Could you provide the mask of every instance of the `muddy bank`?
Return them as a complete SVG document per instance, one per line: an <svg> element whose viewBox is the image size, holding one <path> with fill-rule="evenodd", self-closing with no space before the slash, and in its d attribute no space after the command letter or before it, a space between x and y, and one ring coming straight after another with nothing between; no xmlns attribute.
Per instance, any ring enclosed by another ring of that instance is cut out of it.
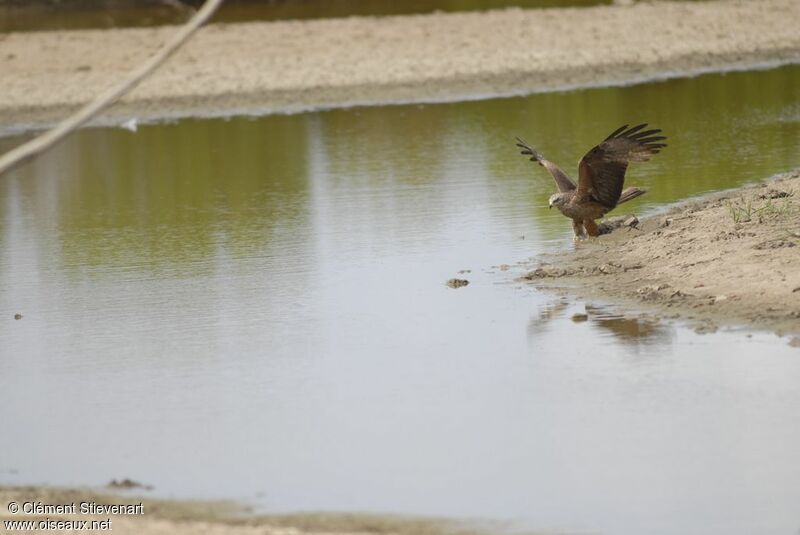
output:
<svg viewBox="0 0 800 535"><path fill-rule="evenodd" d="M203 30L165 66L106 115L106 120L247 112L284 112L359 104L451 100L515 94L591 84L610 84L722 69L800 61L800 36L795 23L800 17L800 4L794 0L720 0L705 2L642 2L634 5L538 10L511 9L480 12L211 25ZM93 30L0 34L0 124L4 129L51 123L102 91L151 54L175 31L174 26L144 29Z"/></svg>
<svg viewBox="0 0 800 535"><path fill-rule="evenodd" d="M688 319L695 322L701 331L714 331L719 325L742 324L786 334L800 334L800 169L752 186L718 194L706 199L681 205L664 214L648 218L633 228L623 225L605 236L579 243L568 253L548 255L523 278L538 286L585 298L600 298L617 302L633 301L638 308L654 308L663 317Z"/></svg>
<svg viewBox="0 0 800 535"><path fill-rule="evenodd" d="M166 534L251 535L313 535L317 534L336 535L382 534L391 535L475 535L488 532L447 520L421 519L384 515L321 513L308 513L281 515L255 515L245 507L225 502L202 502L147 499L131 494L109 494L85 490L51 488L47 487L0 487L0 522L11 520L92 521L111 520L110 528L114 533L144 535ZM44 512L37 514L10 513L8 506L13 502L21 506L28 501L47 505L75 505L76 514ZM127 510L131 514L80 514L81 503L92 504L133 506ZM44 530L33 530L28 533L49 533Z"/></svg>

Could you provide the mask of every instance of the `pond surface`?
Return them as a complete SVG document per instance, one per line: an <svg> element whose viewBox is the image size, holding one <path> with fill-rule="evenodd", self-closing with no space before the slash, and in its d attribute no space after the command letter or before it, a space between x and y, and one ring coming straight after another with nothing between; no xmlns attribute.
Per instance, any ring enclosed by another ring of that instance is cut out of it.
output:
<svg viewBox="0 0 800 535"><path fill-rule="evenodd" d="M401 2L380 0L227 0L214 16L213 22L269 21L291 19L306 19L371 15L400 15L443 11L448 12L499 9L511 7L529 8L578 7L611 4L611 0L405 0ZM68 3L53 5L47 1L31 2L23 5L0 6L0 32L57 30L62 29L136 27L184 23L194 12L184 4L176 1L172 3L154 0L115 0L115 7L98 7L98 0L72 0Z"/></svg>
<svg viewBox="0 0 800 535"><path fill-rule="evenodd" d="M702 336L674 323L627 319L596 303L567 303L513 282L524 270L516 262L572 245L570 222L546 207L553 181L518 154L512 139L519 134L572 174L583 152L624 122L650 121L670 136L669 147L650 162L630 168L628 183L651 189L627 208L641 214L685 197L735 186L800 165L800 66L763 71L468 103L355 109L274 117L191 120L125 129L84 129L43 158L0 179L0 423L0 484L100 485L126 476L155 486L157 496L245 499L266 511L364 511L502 520L543 532L617 534L792 534L800 528L800 352L776 336L738 330ZM444 283L453 276L470 279L470 286L451 290ZM573 314L586 311L589 321L572 322ZM0 150L19 141L4 137Z"/></svg>

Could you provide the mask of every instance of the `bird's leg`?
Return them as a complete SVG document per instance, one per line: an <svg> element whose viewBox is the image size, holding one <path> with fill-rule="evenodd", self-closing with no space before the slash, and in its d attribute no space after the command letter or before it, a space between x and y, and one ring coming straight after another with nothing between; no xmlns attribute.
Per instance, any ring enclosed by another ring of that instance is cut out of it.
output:
<svg viewBox="0 0 800 535"><path fill-rule="evenodd" d="M585 232L583 224L580 220L573 219L573 230L574 234L573 241L577 242L585 237Z"/></svg>
<svg viewBox="0 0 800 535"><path fill-rule="evenodd" d="M596 223L591 219L585 219L583 222L583 226L584 226L589 236L594 237L598 237L600 234L599 229Z"/></svg>

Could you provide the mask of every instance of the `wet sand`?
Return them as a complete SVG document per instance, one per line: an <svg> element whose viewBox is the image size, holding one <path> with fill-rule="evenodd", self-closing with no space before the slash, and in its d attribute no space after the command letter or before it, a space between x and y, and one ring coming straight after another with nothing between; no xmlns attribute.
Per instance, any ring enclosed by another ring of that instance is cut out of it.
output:
<svg viewBox="0 0 800 535"><path fill-rule="evenodd" d="M210 25L139 88L106 113L102 122L195 115L283 112L364 104L444 101L526 93L578 86L620 84L655 78L800 61L800 32L796 32L800 3L795 0L718 0L705 2L641 2L634 5L540 10L511 9L479 12ZM0 34L0 130L50 124L98 94L146 58L176 30L174 26L145 29L93 30Z"/></svg>
<svg viewBox="0 0 800 535"><path fill-rule="evenodd" d="M800 345L800 305L800 170L795 170L752 186L720 193L703 200L687 202L663 214L647 218L635 228L621 227L605 235L579 243L568 253L547 255L523 278L537 286L584 298L598 298L617 303L632 303L635 309L654 309L660 317L689 319L701 333L714 331L721 325L746 325L787 335L787 342Z"/></svg>
<svg viewBox="0 0 800 535"><path fill-rule="evenodd" d="M224 502L160 500L139 497L134 494L112 494L86 490L28 486L22 487L0 487L0 522L11 520L32 521L48 520L55 521L100 521L111 520L110 528L115 534L146 535L194 535L200 533L208 535L368 535L476 535L487 532L455 522L433 519L424 519L386 515L319 513L310 513L279 515L256 515L243 506ZM135 514L60 514L56 513L28 514L11 514L7 508L12 501L21 506L27 502L39 502L46 505L76 504L75 510L80 511L81 503L133 505ZM50 533L55 530L26 530L27 533ZM141 503L141 509L134 508Z"/></svg>

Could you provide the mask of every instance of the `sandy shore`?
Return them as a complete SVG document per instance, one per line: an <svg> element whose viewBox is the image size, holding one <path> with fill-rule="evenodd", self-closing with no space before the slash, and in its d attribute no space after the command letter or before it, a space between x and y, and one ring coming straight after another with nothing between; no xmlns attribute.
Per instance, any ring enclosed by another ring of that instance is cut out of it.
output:
<svg viewBox="0 0 800 535"><path fill-rule="evenodd" d="M636 229L623 226L606 235L578 244L571 253L547 256L524 278L539 286L586 298L600 298L614 302L633 302L636 309L655 309L660 317L683 318L695 322L701 333L716 330L719 325L744 324L788 335L789 343L800 346L800 291L800 169L756 185L714 195L705 200L686 203L664 214L646 219Z"/></svg>
<svg viewBox="0 0 800 535"><path fill-rule="evenodd" d="M91 521L111 520L110 527L114 534L133 535L329 535L476 535L489 532L454 522L441 520L358 514L310 513L266 516L253 514L244 507L224 502L157 500L130 495L110 494L85 490L38 487L0 487L0 527L4 521ZM9 505L13 502L22 507L26 502L50 505L75 505L76 514L43 513L39 514L9 513ZM117 504L134 507L131 514L80 514L81 503L107 505ZM51 533L56 530L27 530L26 533ZM110 531L98 529L89 532Z"/></svg>
<svg viewBox="0 0 800 535"><path fill-rule="evenodd" d="M643 2L628 6L480 12L235 24L214 24L204 29L179 53L118 106L106 113L106 120L246 112L283 112L358 104L450 100L525 93L591 84L611 84L716 70L800 61L800 35L795 26L800 17L800 3L795 0L721 0L704 2ZM148 56L176 30L172 27L141 29L43 32L0 35L0 129L52 123L111 84Z"/></svg>

